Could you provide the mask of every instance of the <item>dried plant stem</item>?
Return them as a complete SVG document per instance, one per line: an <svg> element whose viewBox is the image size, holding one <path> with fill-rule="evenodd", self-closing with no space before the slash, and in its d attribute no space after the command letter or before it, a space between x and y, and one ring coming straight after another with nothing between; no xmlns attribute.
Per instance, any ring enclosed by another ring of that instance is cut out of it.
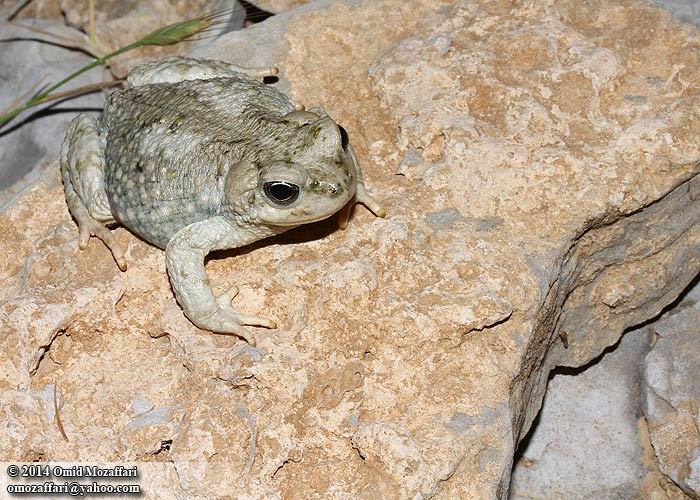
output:
<svg viewBox="0 0 700 500"><path fill-rule="evenodd" d="M0 26L5 25L20 29L26 30L33 33L42 35L46 38L39 38L39 40L57 44L63 47L80 50L94 57L99 57L92 52L84 47L84 41L63 36L29 25L22 24L17 22L10 21L8 22L0 22ZM0 39L1 42L9 39L11 37Z"/></svg>
<svg viewBox="0 0 700 500"><path fill-rule="evenodd" d="M40 81L33 85L32 88L14 99L9 105L0 112L0 117L6 114L15 107L19 105L19 103L23 101L27 96L32 95L41 84L43 80Z"/></svg>
<svg viewBox="0 0 700 500"><path fill-rule="evenodd" d="M54 420L58 429L65 441L69 441L61 420L59 410L62 405L58 405L57 392L57 384L58 383L54 382L53 394L54 412Z"/></svg>
<svg viewBox="0 0 700 500"><path fill-rule="evenodd" d="M64 98L91 92L119 85L125 83L127 80L111 80L113 81L108 81L91 84L86 85L62 92L58 92L44 98L40 103L43 103Z"/></svg>
<svg viewBox="0 0 700 500"><path fill-rule="evenodd" d="M97 45L96 44L95 19L94 0L88 0L89 19L88 20L89 23L88 28L88 42L91 48L91 50L95 50Z"/></svg>
<svg viewBox="0 0 700 500"><path fill-rule="evenodd" d="M11 8L10 8L8 12L3 14L6 20L12 20L25 6L31 2L31 0L20 0Z"/></svg>

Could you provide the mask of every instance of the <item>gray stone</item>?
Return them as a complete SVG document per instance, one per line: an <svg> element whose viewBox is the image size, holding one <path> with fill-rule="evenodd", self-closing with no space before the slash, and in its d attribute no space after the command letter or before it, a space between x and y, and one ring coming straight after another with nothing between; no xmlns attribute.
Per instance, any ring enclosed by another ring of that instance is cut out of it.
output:
<svg viewBox="0 0 700 500"><path fill-rule="evenodd" d="M700 3L696 0L656 0L660 6L670 11L676 18L696 25L700 25Z"/></svg>
<svg viewBox="0 0 700 500"><path fill-rule="evenodd" d="M700 295L700 283L674 309L652 326L656 341L644 364L644 376L643 409L649 425L650 436L660 470L689 495L700 496L700 382Z"/></svg>
<svg viewBox="0 0 700 500"><path fill-rule="evenodd" d="M515 464L511 482L511 495L513 499L536 498L630 498L640 493L639 488L648 471L643 464L643 448L640 441L637 422L640 411L640 361L648 350L652 332L647 328L626 333L616 347L584 370L578 370L574 373L558 373L550 380L536 427L532 430L519 461Z"/></svg>
<svg viewBox="0 0 700 500"><path fill-rule="evenodd" d="M57 159L63 137L62 131L77 111L89 109L99 110L103 99L98 92L61 101L55 101L27 110L0 129L0 208L7 204L11 199L41 176L41 168L49 166ZM6 108L21 95L31 92L20 103L37 91L44 85L56 83L92 60L89 56L74 50L68 50L49 43L43 43L32 40L38 35L11 25L3 24L0 28L0 38L28 37L28 40L4 41L0 57L0 78L4 82L0 89L0 107ZM82 75L57 91L61 91L101 81L103 77L101 68L96 68ZM75 32L59 25L42 22L31 23L26 20L22 22L64 36L75 38Z"/></svg>

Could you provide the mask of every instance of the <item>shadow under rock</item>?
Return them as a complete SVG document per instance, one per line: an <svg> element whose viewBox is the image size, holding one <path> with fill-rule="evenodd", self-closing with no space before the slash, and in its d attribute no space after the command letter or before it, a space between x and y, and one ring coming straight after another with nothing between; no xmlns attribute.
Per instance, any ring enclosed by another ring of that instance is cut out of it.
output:
<svg viewBox="0 0 700 500"><path fill-rule="evenodd" d="M238 0L245 10L246 14L245 21L252 24L258 23L263 21L269 18L274 16L275 14L262 9L256 6L245 0Z"/></svg>

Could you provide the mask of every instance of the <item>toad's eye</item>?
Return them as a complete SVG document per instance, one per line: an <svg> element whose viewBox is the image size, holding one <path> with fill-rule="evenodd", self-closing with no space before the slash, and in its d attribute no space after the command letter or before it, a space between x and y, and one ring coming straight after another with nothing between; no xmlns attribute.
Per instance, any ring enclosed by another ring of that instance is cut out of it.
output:
<svg viewBox="0 0 700 500"><path fill-rule="evenodd" d="M346 130L342 126L338 125L341 137L341 141L342 149L346 152L348 147L349 141L349 137Z"/></svg>
<svg viewBox="0 0 700 500"><path fill-rule="evenodd" d="M264 183L263 188L265 195L273 202L279 205L288 205L296 201L299 196L300 189L297 185L282 181L271 181Z"/></svg>

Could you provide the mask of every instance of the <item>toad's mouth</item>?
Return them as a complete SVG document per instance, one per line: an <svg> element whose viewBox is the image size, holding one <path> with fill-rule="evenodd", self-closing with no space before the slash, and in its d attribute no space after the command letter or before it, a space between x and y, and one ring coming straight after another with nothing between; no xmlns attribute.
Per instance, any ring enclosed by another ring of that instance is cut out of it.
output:
<svg viewBox="0 0 700 500"><path fill-rule="evenodd" d="M298 208L291 208L288 210L289 220L262 221L262 222L271 226L284 227L293 227L318 222L332 217L344 211L349 211L358 201L354 192L352 197L348 199L346 203L330 211L312 214L306 212L302 209Z"/></svg>
<svg viewBox="0 0 700 500"><path fill-rule="evenodd" d="M307 224L318 222L329 218L341 211L344 207L339 208L339 209L329 213L313 216L309 215L308 217L301 215L296 220L292 220L287 222L283 221L275 221L265 222L269 224L280 227L294 227Z"/></svg>

